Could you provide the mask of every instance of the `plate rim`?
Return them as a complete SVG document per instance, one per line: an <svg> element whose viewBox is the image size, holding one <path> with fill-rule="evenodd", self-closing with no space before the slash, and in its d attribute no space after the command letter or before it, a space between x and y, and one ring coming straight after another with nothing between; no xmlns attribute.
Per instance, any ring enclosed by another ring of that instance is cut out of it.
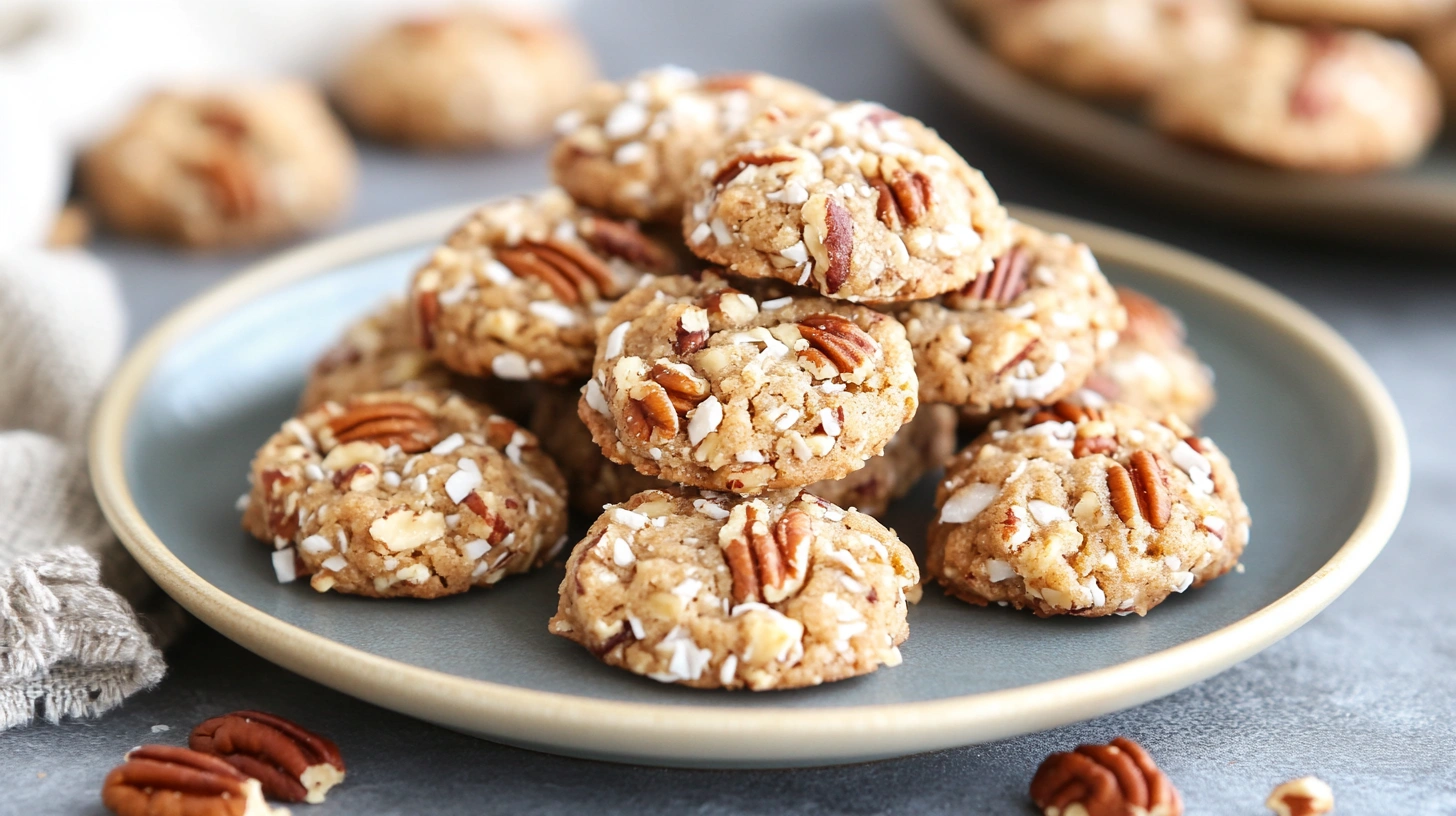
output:
<svg viewBox="0 0 1456 816"><path fill-rule="evenodd" d="M1136 187L1144 194L1178 199L1181 206L1246 222L1277 221L1304 233L1358 235L1377 242L1401 241L1436 249L1456 247L1456 183L1439 183L1426 178L1402 176L1403 169L1352 176L1285 171L1223 156L1161 136L1148 126L1131 123L1089 101L1031 78L1000 62L968 32L969 24L951 6L955 0L880 0L883 13L912 57L1000 130L1013 132L1034 144L1044 156L1058 156L1064 165L1074 156L1086 175Z"/></svg>
<svg viewBox="0 0 1456 816"><path fill-rule="evenodd" d="M495 739L560 753L653 764L738 765L828 764L914 753L1009 737L1091 718L1166 695L1244 660L1301 626L1342 593L1379 554L1400 519L1409 489L1410 465L1405 429L1393 401L1369 366L1334 330L1302 307L1266 286L1207 259L1119 230L1029 208L1011 208L1019 219L1086 241L1098 257L1167 278L1261 318L1319 357L1349 393L1370 430L1375 456L1374 488L1365 512L1345 543L1319 569L1279 599L1208 635L1127 662L1042 683L929 701L811 709L747 709L607 700L469 679L375 655L295 626L234 598L191 571L151 530L133 501L123 465L126 429L144 384L162 357L204 322L282 286L380 254L437 239L478 205L454 205L385 222L298 247L251 266L186 302L148 332L121 364L98 405L88 445L93 486L106 517L127 549L165 591L210 627L274 663L352 696L422 719Z"/></svg>

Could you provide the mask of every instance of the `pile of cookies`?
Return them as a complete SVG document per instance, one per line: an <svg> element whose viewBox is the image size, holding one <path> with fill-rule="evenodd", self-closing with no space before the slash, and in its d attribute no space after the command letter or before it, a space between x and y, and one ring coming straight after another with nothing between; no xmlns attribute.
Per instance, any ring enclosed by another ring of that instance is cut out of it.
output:
<svg viewBox="0 0 1456 816"><path fill-rule="evenodd" d="M1248 537L1248 514L1225 456L1190 429L1213 402L1211 374L1185 345L1178 320L1148 297L1111 288L1086 245L1011 220L984 178L925 125L872 102L836 103L801 85L759 74L705 77L669 67L598 87L562 119L551 166L559 188L481 206L415 272L406 297L356 325L317 363L301 408L257 454L243 525L270 545L280 581L307 575L314 589L378 597L434 598L492 584L550 561L565 543L568 505L596 519L568 556L551 632L581 644L605 662L666 683L755 690L813 685L897 665L922 573L908 546L875 518L924 475L946 465L928 542L927 574L960 599L1026 608L1042 616L1136 614L1234 567ZM951 459L957 428L975 440Z"/></svg>
<svg viewBox="0 0 1456 816"><path fill-rule="evenodd" d="M1274 166L1317 172L1349 173L1406 165L1422 156L1435 138L1442 119L1442 85L1448 98L1456 98L1456 2L1445 0L1055 0L1028 4L1018 0L957 0L960 7L979 28L990 50L1006 63L1045 82L1096 100L1144 105L1150 125L1167 135Z"/></svg>

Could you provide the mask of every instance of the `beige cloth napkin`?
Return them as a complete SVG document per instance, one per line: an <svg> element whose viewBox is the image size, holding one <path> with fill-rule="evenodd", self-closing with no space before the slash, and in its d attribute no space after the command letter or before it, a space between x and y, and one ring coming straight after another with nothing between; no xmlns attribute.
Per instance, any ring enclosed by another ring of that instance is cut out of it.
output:
<svg viewBox="0 0 1456 816"><path fill-rule="evenodd" d="M144 627L132 604L155 605L161 595L112 535L92 493L86 469L85 432L95 400L121 350L124 337L123 308L109 270L85 253L23 250L0 256L0 731L42 719L95 716L119 704L128 695L159 682L166 668L153 636L175 632L184 618L175 607L160 606L155 633Z"/></svg>

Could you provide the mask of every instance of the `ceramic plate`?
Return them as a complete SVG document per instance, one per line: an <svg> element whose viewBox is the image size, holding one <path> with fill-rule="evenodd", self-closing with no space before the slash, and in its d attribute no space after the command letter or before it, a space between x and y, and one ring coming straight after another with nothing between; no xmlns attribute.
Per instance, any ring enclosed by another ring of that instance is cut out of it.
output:
<svg viewBox="0 0 1456 816"><path fill-rule="evenodd" d="M1456 249L1456 145L1448 137L1438 142L1421 163L1409 169L1361 176L1328 176L1279 171L1165 139L1130 116L1121 115L1035 81L1000 63L983 48L952 7L954 0L885 0L887 15L913 54L949 85L986 121L1039 150L1044 157L1122 189L1133 188L1189 206L1265 227L1280 227L1308 233L1394 245L1417 244L1440 249Z"/></svg>
<svg viewBox="0 0 1456 816"><path fill-rule="evenodd" d="M1408 482L1408 455L1400 419L1379 382L1352 350L1319 320L1263 286L1188 254L1101 227L1022 210L1020 218L1088 241L1114 281L1144 289L1184 313L1193 343L1219 374L1220 401L1205 427L1233 460L1255 519L1246 570L1170 600L1144 618L1040 620L1011 610L972 608L929 589L914 608L902 666L857 679L789 693L706 692L664 685L601 665L580 647L545 632L562 572L559 566L502 582L496 589L428 602L370 600L312 592L305 582L279 585L265 549L242 533L235 508L253 452L291 413L310 363L347 322L403 287L411 271L465 211L453 209L393 222L290 252L238 276L188 304L151 332L124 363L100 407L90 450L94 480L105 511L127 547L163 588L205 622L268 660L364 700L483 737L547 751L633 762L711 766L828 764L902 755L1044 729L1123 708L1172 692L1249 657L1308 620L1347 587L1378 553L1400 517ZM920 553L931 510L933 478L895 507L888 521Z"/></svg>

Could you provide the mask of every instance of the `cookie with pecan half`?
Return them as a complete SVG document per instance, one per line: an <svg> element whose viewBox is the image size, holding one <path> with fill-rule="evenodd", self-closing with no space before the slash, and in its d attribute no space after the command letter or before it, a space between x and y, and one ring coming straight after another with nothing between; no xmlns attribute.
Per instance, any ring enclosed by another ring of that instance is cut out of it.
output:
<svg viewBox="0 0 1456 816"><path fill-rule="evenodd" d="M605 663L663 682L695 687L762 690L804 687L864 674L902 662L898 647L908 636L906 592L916 592L919 575L912 553L893 533L869 517L797 491L774 492L752 499L709 493L681 495L646 490L606 510L571 554L549 631L583 645Z"/></svg>
<svg viewBox="0 0 1456 816"><path fill-rule="evenodd" d="M500 200L481 207L442 244L416 274L410 288L410 303L419 344L451 369L470 376L517 380L565 381L589 376L598 320L614 302L647 275L673 272L677 262L668 248L642 234L633 223L615 220L581 209L560 189L552 188L538 194Z"/></svg>
<svg viewBox="0 0 1456 816"><path fill-rule="evenodd" d="M1099 406L1107 401L1120 402L1137 408L1150 417L1175 415L1195 429L1215 402L1214 373L1187 344L1183 323L1175 313L1149 296L1124 287L1116 287L1118 298L1127 311L1127 323L1106 359L1071 399L1085 405Z"/></svg>
<svg viewBox="0 0 1456 816"><path fill-rule="evenodd" d="M618 301L601 324L594 374L584 389L578 413L607 457L649 475L691 486L749 494L844 477L881 452L900 427L916 415L917 385L910 348L898 321L869 308L798 294L764 300L734 288L719 275L706 271L700 281L684 276L657 278Z"/></svg>
<svg viewBox="0 0 1456 816"><path fill-rule="evenodd" d="M916 358L921 401L956 405L969 417L1014 407L1030 407L1056 401L1074 392L1108 354L1125 322L1124 310L1087 246L1013 221L1011 248L997 259L991 272L942 298L901 305L889 310L904 324Z"/></svg>
<svg viewBox="0 0 1456 816"><path fill-rule="evenodd" d="M669 66L646 71L622 82L600 82L589 88L576 106L558 119L559 139L550 158L553 179L582 204L624 217L676 224L680 219L686 191L699 168L739 134L748 122L772 107L777 115L790 116L826 110L832 103L812 89L786 80L757 72L701 76L685 69Z"/></svg>
<svg viewBox="0 0 1456 816"><path fill-rule="evenodd" d="M431 598L464 592L473 586L490 586L510 574L525 572L544 563L566 539L565 485L553 462L541 451L534 435L487 407L449 392L414 389L378 392L357 396L344 403L327 402L288 421L261 448L252 463L243 526L256 537L274 545L273 566L281 583L309 574L313 589L377 597Z"/></svg>
<svg viewBox="0 0 1456 816"><path fill-rule="evenodd" d="M682 227L690 249L699 256L748 278L776 279L809 287L829 297L854 301L905 301L927 298L962 287L990 268L1008 244L1006 213L985 178L924 124L872 103L858 102L838 106L821 116L786 119L766 113L747 128L743 139L725 149L695 177Z"/></svg>
<svg viewBox="0 0 1456 816"><path fill-rule="evenodd" d="M1144 614L1169 596L1215 579L1235 566L1248 540L1250 519L1228 460L1208 437L1198 437L1175 417L1153 422L1131 407L1113 404L1094 409L1065 402L1001 418L950 462L937 495L938 514L928 533L927 571L951 594L978 606L993 602L1031 610L1040 616Z"/></svg>

